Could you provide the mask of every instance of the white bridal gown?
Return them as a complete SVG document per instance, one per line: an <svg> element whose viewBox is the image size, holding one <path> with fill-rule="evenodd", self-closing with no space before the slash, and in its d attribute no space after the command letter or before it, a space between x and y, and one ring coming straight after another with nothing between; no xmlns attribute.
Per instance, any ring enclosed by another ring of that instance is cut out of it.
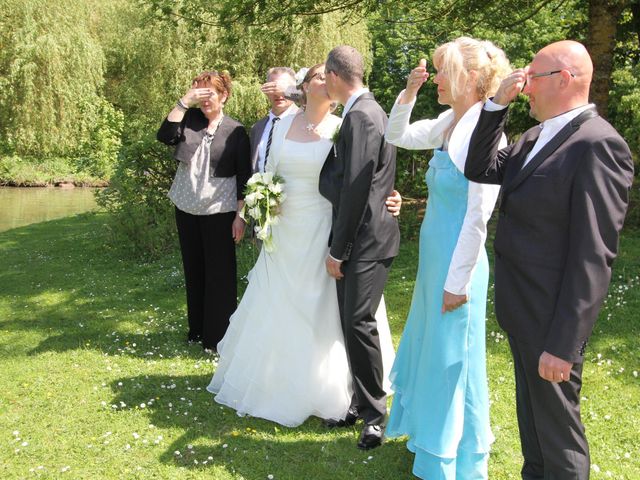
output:
<svg viewBox="0 0 640 480"><path fill-rule="evenodd" d="M274 252L269 253L263 248L255 265L249 274L249 284L239 306L231 318L227 333L218 345L219 363L207 390L215 394L215 400L236 410L238 414L264 418L286 426L298 426L311 415L326 419L343 419L347 411L352 394L351 380L340 322L335 282L325 270L332 213L331 205L318 191L319 172L332 146L330 137L340 120L331 116L332 125L326 138L310 143L302 143L284 139L283 130L269 160L269 166L285 179L284 189L287 196L281 207L280 223L273 227ZM386 375L392 365L394 353L383 301L377 315ZM278 126L286 132L294 116L282 120Z"/></svg>

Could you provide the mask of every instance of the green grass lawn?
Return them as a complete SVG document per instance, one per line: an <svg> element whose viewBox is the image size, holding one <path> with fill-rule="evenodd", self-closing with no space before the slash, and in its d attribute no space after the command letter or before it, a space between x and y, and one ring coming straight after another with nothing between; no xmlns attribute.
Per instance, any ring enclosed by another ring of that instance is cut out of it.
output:
<svg viewBox="0 0 640 480"><path fill-rule="evenodd" d="M263 420L237 417L232 410L218 406L205 390L215 366L199 347L185 344L186 327L183 282L179 258L175 254L150 264L125 259L126 246L113 251L104 245L105 214L88 214L0 233L0 478L149 479L191 479L400 479L411 478L412 457L401 440L387 441L382 448L362 453L355 446L359 428L328 432L316 418L298 428L290 429ZM640 479L640 335L640 233L625 232L610 294L584 360L583 415L591 445L594 478ZM490 479L519 479L520 456L514 405L514 381L508 345L490 310L487 326L488 364L492 405L492 425L496 438L490 462ZM417 258L417 241L405 241L385 292L395 342L399 339L411 298ZM256 254L246 242L240 251L243 275Z"/></svg>

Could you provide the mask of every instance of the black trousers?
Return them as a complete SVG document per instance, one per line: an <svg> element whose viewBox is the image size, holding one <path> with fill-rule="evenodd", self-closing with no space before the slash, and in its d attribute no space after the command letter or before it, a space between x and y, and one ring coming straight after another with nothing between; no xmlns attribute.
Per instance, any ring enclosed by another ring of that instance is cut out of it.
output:
<svg viewBox="0 0 640 480"><path fill-rule="evenodd" d="M232 223L237 212L232 212L209 215L191 215L176 208L176 220L181 250L185 278L189 331L188 335L191 340L201 340L205 348L215 349L227 330L230 317L237 307L236 258L235 246L232 236Z"/></svg>
<svg viewBox="0 0 640 480"><path fill-rule="evenodd" d="M337 281L338 300L348 359L353 379L354 398L352 400L352 406L357 407L360 417L368 424L382 424L386 416L386 394L383 388L383 368L380 342L375 314L380 302L393 258L380 261L345 261L342 266L344 277Z"/></svg>
<svg viewBox="0 0 640 480"><path fill-rule="evenodd" d="M580 394L582 382L582 364L574 364L569 381L558 383L549 382L540 377L538 371L539 358L542 353L542 349L520 342L509 335L509 340L514 360L517 412L522 451L524 458L524 462L521 474L524 480L585 480L589 478L590 466L589 450L584 428L580 416Z"/></svg>

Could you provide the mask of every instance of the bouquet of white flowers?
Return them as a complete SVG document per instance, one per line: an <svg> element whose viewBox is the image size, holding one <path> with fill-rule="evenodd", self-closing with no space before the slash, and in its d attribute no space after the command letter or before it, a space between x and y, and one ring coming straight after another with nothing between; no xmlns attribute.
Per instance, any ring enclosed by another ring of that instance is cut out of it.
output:
<svg viewBox="0 0 640 480"><path fill-rule="evenodd" d="M255 173L248 181L245 190L245 203L240 213L241 218L247 221L247 216L253 219L255 223L254 229L256 233L257 238L261 240L267 252L272 252L274 248L272 240L271 226L276 225L279 221L279 216L280 207L286 196L283 190L284 180L283 178L270 172L264 173Z"/></svg>

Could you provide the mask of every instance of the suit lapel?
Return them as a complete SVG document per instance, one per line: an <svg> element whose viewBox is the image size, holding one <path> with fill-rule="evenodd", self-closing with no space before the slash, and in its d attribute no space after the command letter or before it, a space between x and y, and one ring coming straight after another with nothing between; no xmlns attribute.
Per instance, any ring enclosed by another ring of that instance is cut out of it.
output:
<svg viewBox="0 0 640 480"><path fill-rule="evenodd" d="M343 126L345 123L346 118L356 107L362 100L368 99L375 100L373 93L369 92L365 92L358 97L351 106L347 114L343 116L343 121L340 126L338 135L339 139L338 144L342 143ZM337 151L341 153L342 146L337 146Z"/></svg>
<svg viewBox="0 0 640 480"><path fill-rule="evenodd" d="M523 140L519 153L509 161L510 166L505 173L505 178L503 182L505 191L522 170L522 167L527 156L534 146L539 136L539 130L536 135L531 135L531 139Z"/></svg>
<svg viewBox="0 0 640 480"><path fill-rule="evenodd" d="M576 132L585 121L598 115L595 108L589 108L575 118L566 125L530 160L523 169L521 166L513 178L503 189L503 195L508 193L516 188L530 175L558 148L572 135ZM519 160L518 166L522 165L528 152L532 149L535 144L536 138L528 149L523 148L522 152L524 153Z"/></svg>
<svg viewBox="0 0 640 480"><path fill-rule="evenodd" d="M253 136L252 140L256 141L256 146L259 141L264 131L265 126L269 118L268 116L257 121L256 126L253 130Z"/></svg>

